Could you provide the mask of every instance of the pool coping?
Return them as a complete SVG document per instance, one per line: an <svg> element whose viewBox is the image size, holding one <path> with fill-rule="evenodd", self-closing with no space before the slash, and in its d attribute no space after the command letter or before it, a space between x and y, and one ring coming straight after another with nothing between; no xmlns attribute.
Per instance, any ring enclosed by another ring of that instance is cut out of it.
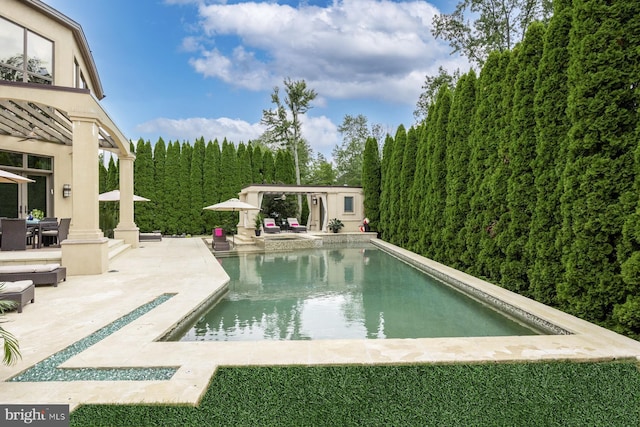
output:
<svg viewBox="0 0 640 427"><path fill-rule="evenodd" d="M113 267L122 273L118 281L109 280L108 285L130 293L138 285L140 290L131 296L132 301L113 299L124 307L115 306L103 313L113 321L128 308L133 308L163 293L175 293L174 297L62 364L62 368L122 368L177 367L175 375L167 381L86 381L32 383L3 383L0 389L0 403L69 403L72 408L82 403L164 403L196 405L219 366L334 365L412 364L417 363L474 363L560 360L593 361L631 359L640 360L640 343L509 291L374 238L374 244L434 273L443 275L480 291L485 297L494 298L559 328L570 334L511 337L439 338L372 340L342 340L243 342L163 342L158 340L174 327L186 316L226 289L229 279L222 267L201 239L165 239L161 242L146 243L146 256L162 258L154 263L155 269L139 270L145 251L136 250L126 259L116 259ZM80 338L104 324L86 324L104 310L98 305L78 309L74 334ZM45 297L57 298L60 293L71 295L98 279L90 277L71 277L62 287L42 290ZM33 354L28 351L17 366L0 368L3 381L39 360L41 354L34 349ZM197 272L172 276L168 273L180 267L180 256L197 259ZM19 315L9 314L12 321L28 320L36 305ZM64 344L56 342L47 347L62 349ZM51 317L53 312L45 311L43 315Z"/></svg>

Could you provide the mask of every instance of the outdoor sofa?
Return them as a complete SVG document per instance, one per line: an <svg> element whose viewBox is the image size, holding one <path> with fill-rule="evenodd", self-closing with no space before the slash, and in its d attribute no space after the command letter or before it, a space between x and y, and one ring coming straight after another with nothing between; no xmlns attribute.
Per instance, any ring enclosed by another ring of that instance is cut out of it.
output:
<svg viewBox="0 0 640 427"><path fill-rule="evenodd" d="M34 285L51 284L55 287L58 287L58 282L66 280L66 268L55 262L50 264L11 265L6 265L0 266L0 282L5 281L13 281L32 280Z"/></svg>
<svg viewBox="0 0 640 427"><path fill-rule="evenodd" d="M0 290L0 300L7 300L17 302L17 312L21 313L24 306L29 302L34 303L35 301L35 286L31 280L20 280L22 281L10 282L4 282L3 286Z"/></svg>

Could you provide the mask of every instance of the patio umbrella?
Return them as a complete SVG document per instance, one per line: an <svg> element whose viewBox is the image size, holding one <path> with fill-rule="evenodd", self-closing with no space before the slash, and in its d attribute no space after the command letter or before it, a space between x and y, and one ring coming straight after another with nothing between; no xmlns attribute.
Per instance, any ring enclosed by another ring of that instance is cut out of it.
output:
<svg viewBox="0 0 640 427"><path fill-rule="evenodd" d="M113 190L111 191L99 194L98 200L101 201L120 201L120 191L118 190ZM136 202L140 201L141 202L146 202L151 200L149 199L135 195L133 195L133 201Z"/></svg>
<svg viewBox="0 0 640 427"><path fill-rule="evenodd" d="M237 212L251 210L261 210L257 207L245 202L243 202L236 198L232 198L222 202L202 208L206 210L220 211L224 211ZM235 233L232 236L232 242L235 248Z"/></svg>
<svg viewBox="0 0 640 427"><path fill-rule="evenodd" d="M0 169L0 183L26 183L35 182L35 181L25 177Z"/></svg>

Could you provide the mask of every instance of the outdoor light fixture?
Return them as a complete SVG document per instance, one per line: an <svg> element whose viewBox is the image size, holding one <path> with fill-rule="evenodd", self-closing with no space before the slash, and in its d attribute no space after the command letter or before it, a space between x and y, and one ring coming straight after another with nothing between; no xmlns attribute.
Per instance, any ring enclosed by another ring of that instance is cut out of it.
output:
<svg viewBox="0 0 640 427"><path fill-rule="evenodd" d="M71 185L69 184L64 184L63 187L63 197L66 198L70 197L71 193Z"/></svg>
<svg viewBox="0 0 640 427"><path fill-rule="evenodd" d="M315 206L317 203L317 197L313 196L315 197L312 197L312 202Z"/></svg>

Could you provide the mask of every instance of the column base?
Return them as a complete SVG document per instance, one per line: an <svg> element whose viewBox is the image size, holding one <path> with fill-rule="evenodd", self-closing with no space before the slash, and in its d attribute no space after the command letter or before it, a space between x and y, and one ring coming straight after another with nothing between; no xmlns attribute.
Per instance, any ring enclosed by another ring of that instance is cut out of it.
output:
<svg viewBox="0 0 640 427"><path fill-rule="evenodd" d="M127 244L129 244L131 248L139 248L139 227L127 228L123 228L117 227L119 228L114 229L114 238L119 240L123 240Z"/></svg>
<svg viewBox="0 0 640 427"><path fill-rule="evenodd" d="M95 275L105 273L108 269L108 238L103 238L92 240L73 240L69 239L65 240L61 243L62 265L66 267L68 275Z"/></svg>

